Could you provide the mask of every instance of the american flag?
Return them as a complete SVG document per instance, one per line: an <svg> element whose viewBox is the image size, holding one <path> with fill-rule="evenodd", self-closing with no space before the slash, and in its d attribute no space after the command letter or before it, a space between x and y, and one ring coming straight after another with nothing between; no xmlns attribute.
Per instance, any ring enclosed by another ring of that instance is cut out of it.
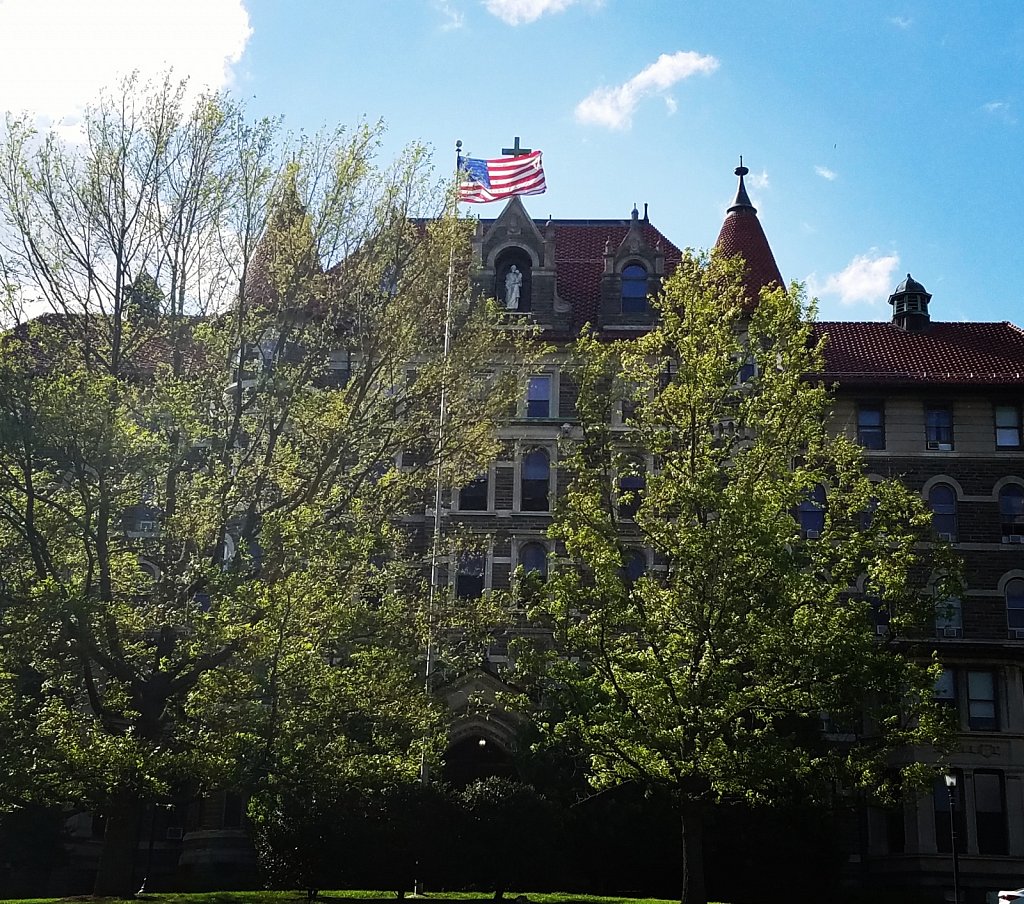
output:
<svg viewBox="0 0 1024 904"><path fill-rule="evenodd" d="M541 151L536 150L527 154L486 160L460 156L458 164L460 175L459 200L471 203L486 203L517 195L541 194L546 190Z"/></svg>

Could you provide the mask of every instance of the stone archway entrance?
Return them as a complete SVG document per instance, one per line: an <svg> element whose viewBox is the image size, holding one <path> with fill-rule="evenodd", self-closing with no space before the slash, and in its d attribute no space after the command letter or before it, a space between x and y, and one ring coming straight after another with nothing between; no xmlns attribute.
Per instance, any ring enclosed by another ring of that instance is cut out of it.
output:
<svg viewBox="0 0 1024 904"><path fill-rule="evenodd" d="M470 736L450 746L444 756L442 775L444 781L456 788L462 788L477 780L497 776L511 779L516 777L516 771L511 755L497 744L482 736Z"/></svg>

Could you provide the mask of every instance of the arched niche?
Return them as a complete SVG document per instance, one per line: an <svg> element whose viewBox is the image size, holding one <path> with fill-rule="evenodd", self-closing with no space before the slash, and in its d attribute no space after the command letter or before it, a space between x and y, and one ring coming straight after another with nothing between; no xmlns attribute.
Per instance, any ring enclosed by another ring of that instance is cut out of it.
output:
<svg viewBox="0 0 1024 904"><path fill-rule="evenodd" d="M516 246L511 246L502 250L495 259L495 273L494 296L502 306L511 311L527 312L531 310L532 300L532 282L533 260L527 250ZM521 275L518 299L511 306L508 299L509 274L515 266Z"/></svg>

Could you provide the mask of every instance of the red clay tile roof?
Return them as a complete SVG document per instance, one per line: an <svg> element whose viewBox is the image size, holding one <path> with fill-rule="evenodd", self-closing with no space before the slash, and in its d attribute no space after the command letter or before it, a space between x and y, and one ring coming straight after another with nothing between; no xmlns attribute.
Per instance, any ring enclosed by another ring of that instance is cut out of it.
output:
<svg viewBox="0 0 1024 904"><path fill-rule="evenodd" d="M746 263L746 291L749 308L757 304L761 288L773 284L784 286L783 280L755 209L748 206L732 207L726 217L715 245L717 251L730 257L737 256L742 257Z"/></svg>
<svg viewBox="0 0 1024 904"><path fill-rule="evenodd" d="M555 235L555 265L557 269L557 290L560 297L572 305L574 326L596 321L600 299L605 247L610 240L612 250L616 252L629 230L631 220L551 220ZM665 277L673 273L681 258L681 250L648 221L641 221L641 228L645 240L653 250L660 244L665 260ZM544 234L548 220L534 220L539 231ZM495 220L482 220L486 230Z"/></svg>
<svg viewBox="0 0 1024 904"><path fill-rule="evenodd" d="M924 333L909 333L888 322L822 322L813 325L814 337L828 336L825 352L826 366L825 375L845 384L916 384L927 383L971 385L1018 384L1024 389L1024 330L1011 323L1004 322L932 322Z"/></svg>

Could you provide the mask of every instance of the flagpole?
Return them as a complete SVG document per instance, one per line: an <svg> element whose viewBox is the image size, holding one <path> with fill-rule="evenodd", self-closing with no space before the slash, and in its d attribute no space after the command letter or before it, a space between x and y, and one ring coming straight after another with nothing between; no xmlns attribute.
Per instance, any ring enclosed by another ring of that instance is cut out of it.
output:
<svg viewBox="0 0 1024 904"><path fill-rule="evenodd" d="M447 415L447 388L448 364L450 356L454 274L454 236L452 236L449 251L439 407L437 436L438 440L435 480L433 531L431 554L431 571L428 595L426 654L424 685L425 694L430 695L432 691L432 678L434 670L434 623L435 601L440 588L440 550L442 526L443 480L443 456ZM462 141L457 139L456 150L455 183L452 202L451 215L458 216L458 183ZM429 784L430 772L427 747L425 743L420 756L419 779L422 785ZM417 877L414 881L413 897L421 897L425 889Z"/></svg>
<svg viewBox="0 0 1024 904"><path fill-rule="evenodd" d="M441 566L440 562L443 502L443 461L447 412L447 390L448 364L450 356L454 274L454 239L450 245L449 254L439 408L437 437L438 441L435 484L433 530L431 557L431 573L429 590L425 678L425 692L430 694L434 664L434 627L433 623L436 597L440 591L441 577ZM425 785L429 780L429 765L426 748L421 754L420 779ZM456 141L456 184L458 179L458 162L461 155L462 141ZM453 194L451 214L457 216L457 194Z"/></svg>

